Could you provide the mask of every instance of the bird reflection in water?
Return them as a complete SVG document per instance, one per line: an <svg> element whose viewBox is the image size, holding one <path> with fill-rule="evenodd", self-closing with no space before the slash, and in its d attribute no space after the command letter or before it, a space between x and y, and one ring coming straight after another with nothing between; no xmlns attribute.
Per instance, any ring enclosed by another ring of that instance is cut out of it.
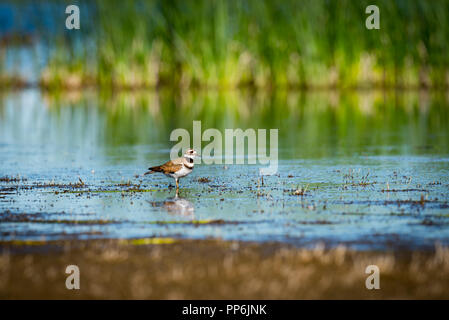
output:
<svg viewBox="0 0 449 320"><path fill-rule="evenodd" d="M188 200L180 197L176 194L175 198L169 198L164 201L152 202L150 203L155 207L160 207L166 210L169 214L180 215L187 217L194 218L194 207L192 203Z"/></svg>

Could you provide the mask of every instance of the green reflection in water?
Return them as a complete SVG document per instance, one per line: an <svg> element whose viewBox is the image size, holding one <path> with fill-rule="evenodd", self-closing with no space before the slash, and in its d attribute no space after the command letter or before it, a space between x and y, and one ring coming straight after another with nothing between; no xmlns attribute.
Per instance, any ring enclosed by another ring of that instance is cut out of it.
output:
<svg viewBox="0 0 449 320"><path fill-rule="evenodd" d="M200 119L203 131L208 128L218 128L224 134L225 128L279 129L279 145L281 158L315 158L346 156L366 152L373 155L386 154L447 154L449 150L449 124L448 98L444 95L425 92L343 92L331 91L327 92L295 93L281 91L272 93L257 93L241 91L213 92L192 91L182 92L129 91L110 95L93 92L77 92L61 95L44 95L43 100L46 108L35 107L32 111L38 119L42 119L41 127L53 127L57 139L70 135L69 143L81 143L86 138L96 146L157 145L161 149L170 148L175 142L169 142L170 132L177 128L186 128L193 140L192 122ZM3 128L17 125L19 114L6 113L4 99L0 99L0 115ZM33 124L26 125L18 130L28 130L33 128ZM48 113L47 117L38 115L43 112ZM30 108L22 105L16 108Z"/></svg>

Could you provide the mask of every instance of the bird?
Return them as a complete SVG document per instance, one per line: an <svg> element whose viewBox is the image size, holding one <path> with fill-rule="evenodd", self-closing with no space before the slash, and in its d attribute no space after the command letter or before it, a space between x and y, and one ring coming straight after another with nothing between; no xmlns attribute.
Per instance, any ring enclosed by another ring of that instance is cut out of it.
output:
<svg viewBox="0 0 449 320"><path fill-rule="evenodd" d="M176 191L180 190L179 189L179 179L186 176L192 172L194 167L194 160L198 153L193 149L187 149L183 157L171 160L161 165L148 168L148 172L144 173L144 175L153 174L151 173L159 172L164 174L175 179L176 185Z"/></svg>

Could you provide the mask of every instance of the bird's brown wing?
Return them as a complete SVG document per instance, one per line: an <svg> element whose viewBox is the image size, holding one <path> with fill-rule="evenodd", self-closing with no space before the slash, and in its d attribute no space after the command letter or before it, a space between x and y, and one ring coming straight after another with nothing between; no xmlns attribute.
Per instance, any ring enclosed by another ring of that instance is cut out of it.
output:
<svg viewBox="0 0 449 320"><path fill-rule="evenodd" d="M173 162L174 161L168 161L168 162L162 165L153 167L150 167L149 170L155 172L161 172L165 174L167 174L174 173L182 168L182 164Z"/></svg>

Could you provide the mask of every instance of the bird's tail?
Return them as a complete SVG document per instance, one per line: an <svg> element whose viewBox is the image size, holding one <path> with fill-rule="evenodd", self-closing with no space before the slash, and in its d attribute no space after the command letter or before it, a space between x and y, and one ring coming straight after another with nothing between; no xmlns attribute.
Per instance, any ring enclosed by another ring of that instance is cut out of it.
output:
<svg viewBox="0 0 449 320"><path fill-rule="evenodd" d="M161 171L160 166L155 166L157 167L150 167L147 172L143 174L144 176L147 175L152 174L156 172L160 172Z"/></svg>

